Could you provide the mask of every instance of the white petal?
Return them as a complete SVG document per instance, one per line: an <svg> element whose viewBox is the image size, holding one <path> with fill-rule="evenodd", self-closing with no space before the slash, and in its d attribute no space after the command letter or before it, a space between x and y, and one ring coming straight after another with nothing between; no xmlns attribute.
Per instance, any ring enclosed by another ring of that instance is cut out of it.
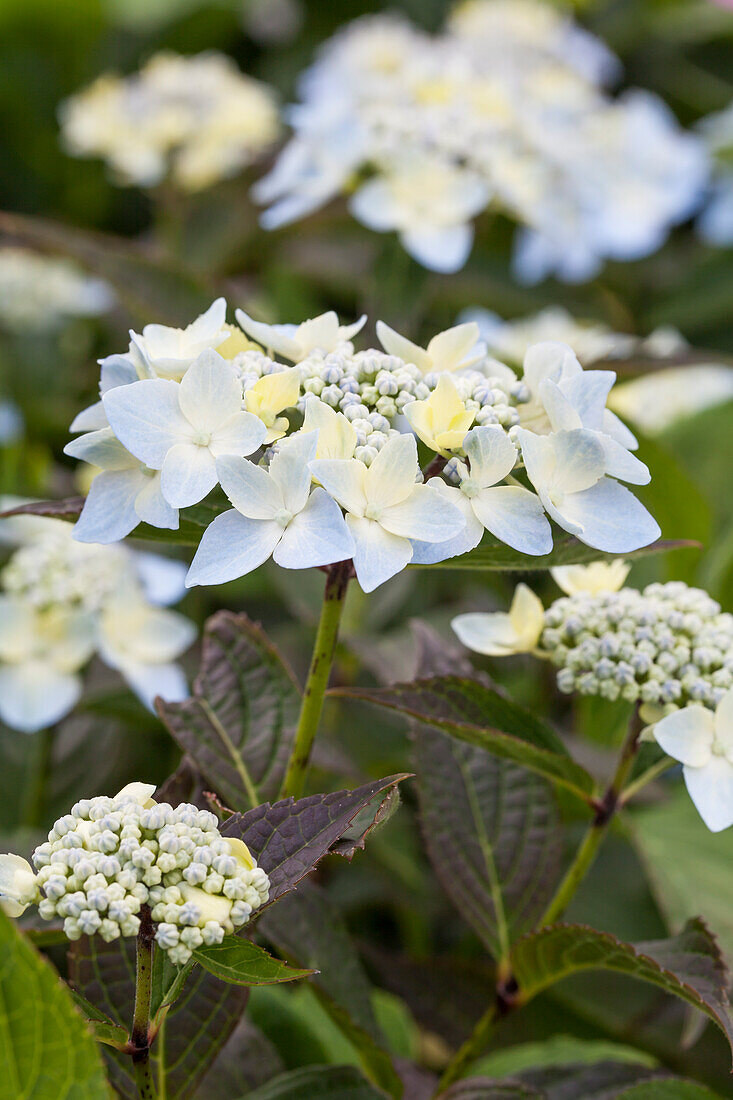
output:
<svg viewBox="0 0 733 1100"><path fill-rule="evenodd" d="M517 652L517 637L508 614L497 611L497 613L471 613L458 616L453 619L451 625L462 644L473 651L490 656L507 656Z"/></svg>
<svg viewBox="0 0 733 1100"><path fill-rule="evenodd" d="M606 401L617 376L614 371L588 370L563 380L561 384L562 392L579 414L584 427L599 431L603 428Z"/></svg>
<svg viewBox="0 0 733 1100"><path fill-rule="evenodd" d="M281 541L273 552L273 560L283 568L297 569L321 566L350 559L354 553L354 545L340 508L324 489L315 488L306 505L293 519L284 531Z"/></svg>
<svg viewBox="0 0 733 1100"><path fill-rule="evenodd" d="M710 759L715 735L715 722L713 713L708 709L698 704L692 704L666 716L654 725L653 730L654 737L659 745L668 755L685 764L697 767L704 765Z"/></svg>
<svg viewBox="0 0 733 1100"><path fill-rule="evenodd" d="M353 561L358 581L364 592L370 592L405 568L412 558L412 548L408 540L394 535L386 531L376 522L352 515L348 515L346 521L354 542L354 550Z"/></svg>
<svg viewBox="0 0 733 1100"><path fill-rule="evenodd" d="M252 571L269 558L282 536L282 528L273 521L248 519L234 509L216 517L205 531L188 573L186 581L187 587L202 584L219 584L238 578Z"/></svg>
<svg viewBox="0 0 733 1100"><path fill-rule="evenodd" d="M101 368L100 393L103 394L118 386L130 384L138 380L135 364L131 360L128 354L114 354L98 361Z"/></svg>
<svg viewBox="0 0 733 1100"><path fill-rule="evenodd" d="M189 422L199 431L213 433L218 427L241 410L243 396L241 383L233 367L213 349L207 349L200 354L187 370L180 384L179 391L180 410Z"/></svg>
<svg viewBox="0 0 733 1100"><path fill-rule="evenodd" d="M428 542L439 542L459 536L465 527L465 519L460 510L450 503L435 489L426 485L415 485L406 499L385 508L380 518L380 522L387 531L405 538L412 538Z"/></svg>
<svg viewBox="0 0 733 1100"><path fill-rule="evenodd" d="M138 470L128 469L116 471L103 471L94 478L80 516L73 529L73 537L80 542L109 544L125 538L140 522L135 506L136 498L145 484L145 476Z"/></svg>
<svg viewBox="0 0 733 1100"><path fill-rule="evenodd" d="M247 335L263 347L294 361L300 358L300 350L297 341L293 339L294 326L286 326L268 325L254 320L241 309L237 309L235 314L238 322Z"/></svg>
<svg viewBox="0 0 733 1100"><path fill-rule="evenodd" d="M376 326L377 336L382 346L387 353L402 359L406 362L414 364L425 374L432 369L432 361L430 355L422 348L402 336L379 319Z"/></svg>
<svg viewBox="0 0 733 1100"><path fill-rule="evenodd" d="M470 477L483 488L493 485L501 481L512 471L517 461L517 449L501 427L495 426L480 426L470 430L464 438L463 447L470 461Z"/></svg>
<svg viewBox="0 0 733 1100"><path fill-rule="evenodd" d="M139 699L149 710L154 711L154 701L158 696L167 702L179 702L187 698L190 694L184 671L176 664L148 664L129 662L118 669Z"/></svg>
<svg viewBox="0 0 733 1100"><path fill-rule="evenodd" d="M513 486L493 486L482 491L470 501L475 515L487 530L502 542L525 554L538 555L550 553L553 543L551 527L544 514L541 502L536 495L523 487Z"/></svg>
<svg viewBox="0 0 733 1100"><path fill-rule="evenodd" d="M568 431L562 430L553 434L550 438L555 453L556 465L553 483L567 494L580 492L591 487L603 476L605 465L605 457L603 448L596 434L582 429Z"/></svg>
<svg viewBox="0 0 733 1100"><path fill-rule="evenodd" d="M5 724L14 729L27 733L32 733L55 724L73 708L81 693L81 679L77 676L56 671L48 662L30 661L21 664L0 666L0 717Z"/></svg>
<svg viewBox="0 0 733 1100"><path fill-rule="evenodd" d="M544 625L544 608L538 596L525 583L520 583L516 587L510 608L509 617L516 635L522 641L522 650L530 650L535 648L539 641Z"/></svg>
<svg viewBox="0 0 733 1100"><path fill-rule="evenodd" d="M316 432L300 433L286 440L271 461L269 468L270 477L280 489L285 509L294 514L300 512L305 506L309 494L311 479L309 463L315 459L318 438Z"/></svg>
<svg viewBox="0 0 733 1100"><path fill-rule="evenodd" d="M461 224L456 226L440 228L426 227L419 230L411 230L401 234L400 239L406 251L423 266L431 270L443 273L454 273L464 266L468 258L473 244L474 232L473 226L469 224Z"/></svg>
<svg viewBox="0 0 733 1100"><path fill-rule="evenodd" d="M185 563L153 553L139 551L134 554L134 566L142 585L147 599L152 604L163 607L179 601L186 594L185 577L187 569Z"/></svg>
<svg viewBox="0 0 733 1100"><path fill-rule="evenodd" d="M94 432L108 426L108 419L101 400L78 413L71 423L69 430L74 433L79 432Z"/></svg>
<svg viewBox="0 0 733 1100"><path fill-rule="evenodd" d="M562 342L544 341L529 347L524 357L523 370L523 378L533 394L538 394L541 382L546 378L550 378L557 382L582 372L582 368L572 348Z"/></svg>
<svg viewBox="0 0 733 1100"><path fill-rule="evenodd" d="M146 604L134 605L121 598L118 604L113 603L103 617L102 640L100 652L104 660L113 667L119 668L128 660L152 663L167 663L177 658L193 644L197 633L194 623L183 615L167 609L152 607Z"/></svg>
<svg viewBox="0 0 733 1100"><path fill-rule="evenodd" d="M691 798L707 827L713 832L719 832L733 824L733 766L723 755L713 755L706 764L700 767L684 765L683 772L686 785Z"/></svg>
<svg viewBox="0 0 733 1100"><path fill-rule="evenodd" d="M630 491L611 479L604 478L595 485L580 493L568 494L558 509L563 521L561 525L565 526L567 521L582 528L576 536L591 547L611 553L623 554L647 545L659 538L661 533L659 526L647 510Z"/></svg>
<svg viewBox="0 0 733 1100"><path fill-rule="evenodd" d="M603 447L605 458L605 467L607 475L635 484L648 484L651 479L651 475L647 466L620 444L611 437L605 434L599 434L598 438Z"/></svg>
<svg viewBox="0 0 733 1100"><path fill-rule="evenodd" d="M364 490L368 503L378 508L386 508L404 501L411 493L416 483L416 476L418 472L417 449L415 438L410 434L390 437L378 453L367 470L364 479ZM416 532L414 537L420 537L420 533Z"/></svg>
<svg viewBox="0 0 733 1100"><path fill-rule="evenodd" d="M733 688L730 688L722 697L716 708L715 717L715 733L717 741L724 749L729 759L733 759Z"/></svg>
<svg viewBox="0 0 733 1100"><path fill-rule="evenodd" d="M362 462L355 460L317 459L309 463L311 474L346 511L357 516L363 515L367 504L365 489L366 468Z"/></svg>
<svg viewBox="0 0 733 1100"><path fill-rule="evenodd" d="M167 451L177 443L192 439L193 429L179 409L179 384L169 380L157 379L148 379L110 390L103 398L104 406L110 423L115 433L129 451L150 467L160 470Z"/></svg>
<svg viewBox="0 0 733 1100"><path fill-rule="evenodd" d="M552 483L556 467L556 457L553 445L549 437L538 435L524 428L518 428L517 435L522 451L522 457L529 479L538 490L542 487Z"/></svg>
<svg viewBox="0 0 733 1100"><path fill-rule="evenodd" d="M143 483L134 503L135 510L140 520L151 525L162 529L177 530L180 522L178 510L170 505L163 496L161 486L161 474L157 472L153 475L148 474L143 476Z"/></svg>
<svg viewBox="0 0 733 1100"><path fill-rule="evenodd" d="M477 520L467 496L457 488L446 485L440 477L430 478L428 486L435 489L449 503L458 508L464 518L466 526L456 537L439 542L428 542L420 540L412 540L413 552L411 564L436 564L474 549L480 542L484 534L483 525Z"/></svg>
<svg viewBox="0 0 733 1100"><path fill-rule="evenodd" d="M264 469L245 459L231 456L226 456L217 460L217 472L221 486L233 505L242 515L254 520L272 520L277 512L285 507L279 487Z"/></svg>
<svg viewBox="0 0 733 1100"><path fill-rule="evenodd" d="M36 616L29 603L20 598L0 594L0 660L21 660L31 653L34 646L36 631Z"/></svg>
<svg viewBox="0 0 733 1100"><path fill-rule="evenodd" d="M638 441L634 435L626 426L620 418L610 409L604 410L602 427L604 432L609 435L624 447L634 450L638 448Z"/></svg>
<svg viewBox="0 0 733 1100"><path fill-rule="evenodd" d="M545 379L539 385L539 397L545 409L553 431L578 429L583 426L581 417L569 399L552 379Z"/></svg>
<svg viewBox="0 0 733 1100"><path fill-rule="evenodd" d="M21 915L37 892L36 875L28 861L15 854L10 853L0 855L0 909L13 918Z"/></svg>
<svg viewBox="0 0 733 1100"><path fill-rule="evenodd" d="M68 443L64 449L65 454L106 470L121 470L133 467L139 467L139 462L124 446L117 438L111 428L106 427L102 429L87 433Z"/></svg>
<svg viewBox="0 0 733 1100"><path fill-rule="evenodd" d="M170 505L175 508L184 508L198 503L214 488L218 481L215 459L207 447L185 442L172 446L165 456L161 473L161 492Z"/></svg>
<svg viewBox="0 0 733 1100"><path fill-rule="evenodd" d="M398 216L392 191L385 180L375 177L363 184L352 196L349 201L349 210L353 217L367 227L378 232L389 231L397 225Z"/></svg>
<svg viewBox="0 0 733 1100"><path fill-rule="evenodd" d="M267 429L262 421L255 414L239 411L219 426L213 434L210 445L210 450L215 458L226 455L244 456L252 454L264 443L267 433Z"/></svg>
<svg viewBox="0 0 733 1100"><path fill-rule="evenodd" d="M115 794L114 798L119 799L123 797L134 801L145 808L149 808L155 804L152 797L157 789L156 785L133 781L127 784L119 791Z"/></svg>

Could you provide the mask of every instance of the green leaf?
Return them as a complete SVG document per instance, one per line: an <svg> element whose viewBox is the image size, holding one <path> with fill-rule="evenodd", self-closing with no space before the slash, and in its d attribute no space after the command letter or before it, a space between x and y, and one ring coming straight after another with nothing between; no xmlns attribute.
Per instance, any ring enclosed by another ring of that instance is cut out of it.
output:
<svg viewBox="0 0 733 1100"><path fill-rule="evenodd" d="M440 1095L442 1100L547 1100L545 1094L520 1081L503 1080L492 1080L485 1078L469 1078L457 1082Z"/></svg>
<svg viewBox="0 0 733 1100"><path fill-rule="evenodd" d="M227 804L235 808L248 808L277 793L287 760L300 707L300 690L292 672L262 629L245 615L220 611L207 621L204 632L201 663L191 698L175 703L158 702L158 713L171 734Z"/></svg>
<svg viewBox="0 0 733 1100"><path fill-rule="evenodd" d="M700 1010L720 1028L733 1047L733 1022L729 1016L727 995L728 973L716 942L701 919L697 918L688 923L679 935L669 939L633 944L626 943L609 934L581 925L553 925L527 935L513 945L510 958L513 975L518 986L517 1003L521 1005L562 979L585 970L609 970L648 982Z"/></svg>
<svg viewBox="0 0 733 1100"><path fill-rule="evenodd" d="M679 1079L668 1079L638 1083L616 1094L615 1100L721 1100L720 1095L696 1082Z"/></svg>
<svg viewBox="0 0 733 1100"><path fill-rule="evenodd" d="M263 949L249 940L228 934L220 944L198 948L193 954L194 959L209 972L225 982L245 986L268 984L291 981L307 977L314 973L314 970L292 968L286 963L271 956Z"/></svg>
<svg viewBox="0 0 733 1100"><path fill-rule="evenodd" d="M679 927L697 912L703 912L713 928L728 959L733 959L733 877L730 872L733 861L733 830L712 834L703 823L683 785L679 783L674 786L665 800L646 808L635 810L631 816L631 839L643 862L650 885L663 914L672 928Z"/></svg>
<svg viewBox="0 0 733 1100"><path fill-rule="evenodd" d="M71 994L75 1003L86 1019L97 1041L113 1047L119 1050L123 1050L127 1044L129 1036L127 1029L113 1022L82 995L75 990L71 990Z"/></svg>
<svg viewBox="0 0 733 1100"><path fill-rule="evenodd" d="M362 700L400 713L493 754L535 772L568 789L586 801L592 796L595 786L593 779L583 768L572 760L555 732L533 715L480 681L454 676L444 676L378 689L355 688L331 690L330 694Z"/></svg>
<svg viewBox="0 0 733 1100"><path fill-rule="evenodd" d="M190 1096L238 1024L247 1002L248 988L223 982L197 966L188 974L179 997L166 1016L165 1024L153 1043L151 1057L156 1073L165 1072L167 1100L182 1100ZM126 1029L130 1026L134 1005L135 941L130 938L105 944L96 937L84 937L70 946L70 978L79 992L110 1019ZM137 1087L133 1078L131 1058L112 1050L104 1050L114 1088L126 1100L138 1100ZM176 980L171 966L163 952L154 951L153 992L153 1012L157 1011L169 995Z"/></svg>
<svg viewBox="0 0 733 1100"><path fill-rule="evenodd" d="M421 822L428 854L449 899L482 939L495 959L505 957L510 943L534 924L552 895L559 876L562 847L562 833L552 789L540 776L419 722L414 731L414 755L419 794Z"/></svg>
<svg viewBox="0 0 733 1100"><path fill-rule="evenodd" d="M577 1065L569 1063L527 1070L518 1074L517 1079L534 1089L542 1100L614 1100L627 1088L649 1081L656 1085L664 1071L655 1070L638 1063L605 1060L594 1063Z"/></svg>
<svg viewBox="0 0 733 1100"><path fill-rule="evenodd" d="M527 1070L534 1070L577 1063L583 1065L591 1065L604 1061L625 1063L653 1068L658 1065L656 1059L631 1046L604 1040L581 1039L569 1034L558 1034L542 1041L520 1043L497 1050L479 1059L471 1068L471 1074L493 1077L516 1076Z"/></svg>
<svg viewBox="0 0 733 1100"><path fill-rule="evenodd" d="M378 1042L384 1042L372 1008L371 986L342 918L323 891L308 881L263 913L257 924L258 931L296 965L314 968L313 984L319 987L347 1010L356 1024L365 1030Z"/></svg>
<svg viewBox="0 0 733 1100"><path fill-rule="evenodd" d="M611 561L619 556L596 550L555 528L555 544L552 553L538 556L523 554L500 542L493 540L487 535L473 551L430 565L409 565L411 569L494 570L503 571L544 571L557 566L588 563L596 561ZM698 547L697 543L690 540L660 540L623 556L628 560L673 550Z"/></svg>
<svg viewBox="0 0 733 1100"><path fill-rule="evenodd" d="M113 286L121 302L140 324L152 322L185 326L210 305L213 296L203 283L181 271L180 265L171 266L154 253L124 239L40 218L2 212L0 216L0 229L22 243L41 250L72 258L89 271L103 278Z"/></svg>
<svg viewBox="0 0 733 1100"><path fill-rule="evenodd" d="M366 1081L356 1068L348 1066L309 1066L281 1075L262 1087L246 1095L246 1100L377 1100L383 1097L383 1093L377 1090Z"/></svg>
<svg viewBox="0 0 733 1100"><path fill-rule="evenodd" d="M9 1098L40 1100L109 1100L111 1094L98 1049L68 990L50 965L25 940L6 916L0 912L0 1059L2 1066L2 1093Z"/></svg>
<svg viewBox="0 0 733 1100"><path fill-rule="evenodd" d="M355 1023L350 1013L323 990L315 986L313 991L331 1019L353 1046L366 1073L373 1082L396 1100L402 1096L403 1086L388 1052L378 1045L370 1033Z"/></svg>

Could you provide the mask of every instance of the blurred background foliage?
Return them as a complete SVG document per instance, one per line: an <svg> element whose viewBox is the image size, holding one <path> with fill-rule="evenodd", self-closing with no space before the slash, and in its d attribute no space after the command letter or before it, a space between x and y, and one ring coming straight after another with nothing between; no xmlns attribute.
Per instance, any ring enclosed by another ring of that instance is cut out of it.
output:
<svg viewBox="0 0 733 1100"><path fill-rule="evenodd" d="M555 303L621 331L644 335L659 325L675 325L693 346L733 362L733 250L708 248L688 225L676 230L661 251L638 263L607 264L598 280L579 287L547 281L531 289L518 286L509 275L511 224L502 218L480 219L475 250L462 273L444 277L420 269L391 238L366 233L337 201L307 221L267 235L248 197L253 171L186 199L183 209L171 210L172 195L114 186L100 161L71 158L59 146L58 103L106 70L130 72L162 47L189 54L212 48L229 54L245 72L274 84L286 104L293 99L297 75L343 21L384 8L398 9L426 28L439 27L450 5L440 0L325 2L317 0L0 0L0 238L71 256L115 286L119 302L108 316L0 335L0 391L20 406L27 437L0 450L0 491L47 497L74 493L74 468L60 457L73 413L94 398L98 357L127 347L126 330L151 321L186 324L218 293L268 320L299 320L333 308L348 320L364 310L423 342L469 306L482 306L510 319ZM317 876L351 929L379 994L374 1005L394 1051L437 1068L481 1012L491 976L478 941L441 892L422 851L414 795L408 783L403 807L350 867L326 865ZM626 827L619 826L568 915L633 940L659 938L701 910L733 958L733 833L710 836L681 792L665 802L654 788ZM563 983L498 1028L485 1069L505 1076L530 1065L609 1058L663 1065L731 1095L724 1040L709 1025L700 1037L685 1010L659 993L612 976L595 974ZM177 764L177 753L158 721L118 688L111 690L100 668L89 694L56 739L47 788L37 791L39 739L3 730L0 742L0 829L4 848L25 852L47 824L83 794L114 790L135 778L162 782ZM682 420L640 448L654 478L639 494L658 519L665 537L696 539L703 546L635 563L630 584L675 578L702 585L733 611L733 403ZM686 126L732 99L733 13L706 0L576 0L576 15L622 57L626 82L657 90ZM457 610L505 607L517 576L409 570L367 599L352 585L337 671L339 683L407 678L415 671L409 619L422 617L443 633ZM234 584L190 593L184 609L200 623L219 607L245 611L264 625L301 675L306 667L323 577L266 568ZM628 718L623 707L558 695L550 670L524 657L490 664L490 671L517 699L558 723L595 773L605 775ZM404 723L331 701L312 779L314 790L404 770L410 757ZM267 1037L274 1066L355 1059L307 988L256 991L251 1016ZM223 1070L217 1070L200 1096L229 1095ZM531 583L545 600L559 594L550 578L532 574ZM574 805L562 806L574 841ZM171 215L181 219L181 230L171 237Z"/></svg>

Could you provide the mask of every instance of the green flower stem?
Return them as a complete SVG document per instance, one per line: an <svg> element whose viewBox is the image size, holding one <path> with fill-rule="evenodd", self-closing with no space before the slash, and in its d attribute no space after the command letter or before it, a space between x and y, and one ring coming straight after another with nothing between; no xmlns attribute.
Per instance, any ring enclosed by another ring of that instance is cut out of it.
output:
<svg viewBox="0 0 733 1100"><path fill-rule="evenodd" d="M33 735L34 744L29 765L29 774L23 816L23 823L30 828L38 828L45 818L46 806L46 790L51 764L56 727L49 727L39 731Z"/></svg>
<svg viewBox="0 0 733 1100"><path fill-rule="evenodd" d="M328 568L323 603L308 676L306 683L294 744L280 793L281 798L291 796L297 799L302 795L314 740L318 729L324 698L332 667L348 583L352 575L352 563L348 561L334 564Z"/></svg>
<svg viewBox="0 0 733 1100"><path fill-rule="evenodd" d="M150 1012L151 1006L154 933L149 907L144 905L141 910L141 923L136 942L136 979L134 1013L128 1049L132 1057L134 1072L140 1100L156 1100L157 1092L150 1062Z"/></svg>
<svg viewBox="0 0 733 1100"><path fill-rule="evenodd" d="M600 845L607 833L617 810L621 804L625 785L634 764L638 750L641 725L635 711L613 778L605 793L597 803L595 816L584 837L572 862L537 927L552 924L561 917L593 863Z"/></svg>
<svg viewBox="0 0 733 1100"><path fill-rule="evenodd" d="M652 765L637 777L634 781L624 788L620 800L620 805L625 805L641 790L651 782L667 771L679 762L670 757L664 756L659 761Z"/></svg>
<svg viewBox="0 0 733 1100"><path fill-rule="evenodd" d="M492 1003L477 1024L472 1033L459 1049L450 1061L441 1078L435 1095L437 1096L444 1091L455 1081L461 1077L466 1067L481 1055L501 1015L498 1003Z"/></svg>

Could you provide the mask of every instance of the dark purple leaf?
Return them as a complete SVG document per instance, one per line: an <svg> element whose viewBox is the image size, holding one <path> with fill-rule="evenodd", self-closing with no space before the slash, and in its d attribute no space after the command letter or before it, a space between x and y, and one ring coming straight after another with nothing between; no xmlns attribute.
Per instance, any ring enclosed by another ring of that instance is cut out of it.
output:
<svg viewBox="0 0 733 1100"><path fill-rule="evenodd" d="M385 799L391 790L409 775L400 774L366 784L352 791L344 790L328 794L311 795L296 801L290 797L273 804L265 803L242 814L236 814L225 822L221 830L223 836L234 836L244 841L270 878L270 904L295 887L338 842L362 809L369 804L374 805L377 814L376 796L382 795Z"/></svg>
<svg viewBox="0 0 733 1100"><path fill-rule="evenodd" d="M173 737L194 762L207 781L229 806L240 807L249 806L276 793L287 761L300 706L300 691L293 674L259 625L250 621L246 615L221 611L208 620L204 632L201 666L190 698L178 703L158 702L158 713Z"/></svg>

